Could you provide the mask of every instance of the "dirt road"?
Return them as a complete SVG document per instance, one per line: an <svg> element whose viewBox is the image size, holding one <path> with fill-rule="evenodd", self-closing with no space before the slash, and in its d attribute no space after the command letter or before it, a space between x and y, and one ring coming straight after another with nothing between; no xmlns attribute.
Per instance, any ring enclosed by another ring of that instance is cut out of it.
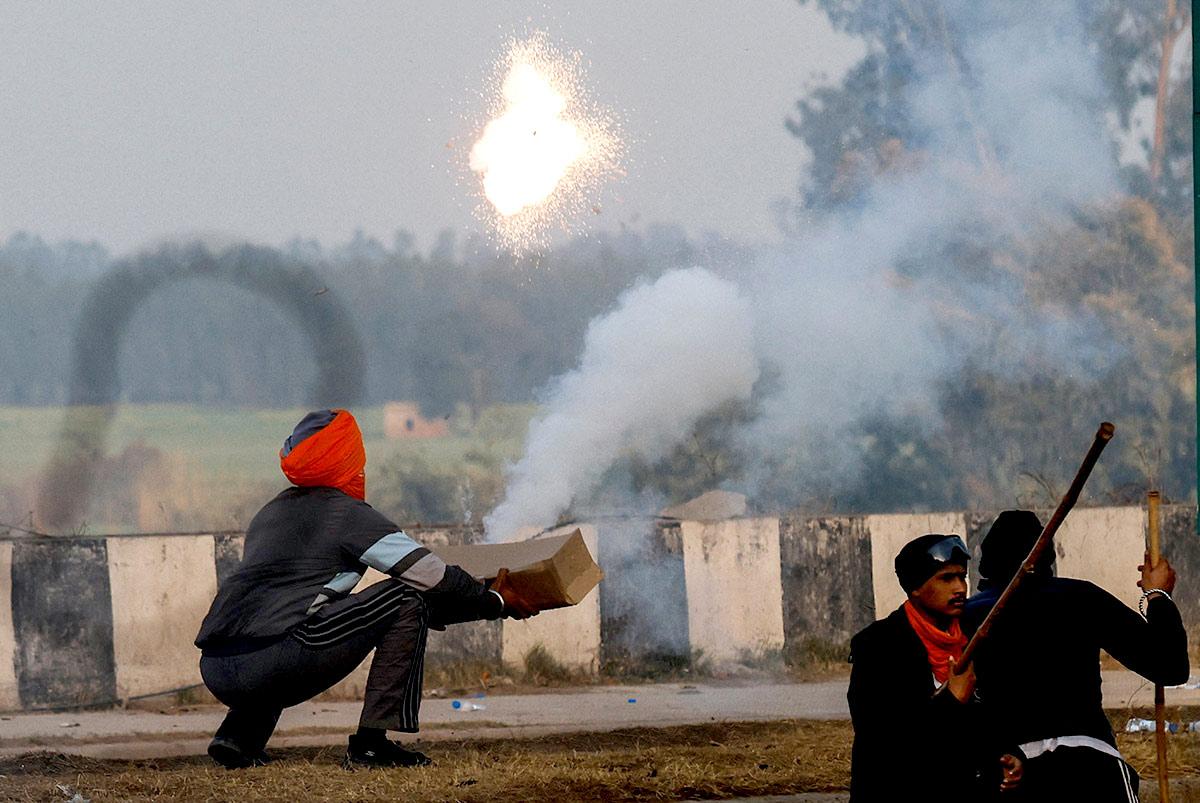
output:
<svg viewBox="0 0 1200 803"><path fill-rule="evenodd" d="M845 678L817 683L782 683L746 684L710 683L580 687L551 692L459 698L460 708L453 707L453 698L427 698L422 702L422 740L528 737L559 733L731 722L848 719ZM0 716L0 756L39 750L100 758L149 758L202 754L224 713L217 705L164 712L123 710L91 712L16 714ZM357 724L358 702L320 702L301 705L285 711L271 744L272 748L341 744ZM1152 689L1129 672L1105 672L1105 706L1111 709L1152 705ZM1200 689L1168 689L1169 705L1200 705Z"/></svg>

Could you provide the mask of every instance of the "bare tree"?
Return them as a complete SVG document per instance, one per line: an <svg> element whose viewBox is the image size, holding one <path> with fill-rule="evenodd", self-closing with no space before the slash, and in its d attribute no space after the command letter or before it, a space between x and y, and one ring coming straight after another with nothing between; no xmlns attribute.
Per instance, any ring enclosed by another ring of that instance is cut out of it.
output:
<svg viewBox="0 0 1200 803"><path fill-rule="evenodd" d="M1165 149L1166 110L1169 96L1170 73L1176 42L1183 31L1187 30L1190 22L1190 3L1181 4L1174 0L1166 0L1164 21L1162 33L1155 104L1154 131L1150 162L1150 180L1157 184L1162 174Z"/></svg>

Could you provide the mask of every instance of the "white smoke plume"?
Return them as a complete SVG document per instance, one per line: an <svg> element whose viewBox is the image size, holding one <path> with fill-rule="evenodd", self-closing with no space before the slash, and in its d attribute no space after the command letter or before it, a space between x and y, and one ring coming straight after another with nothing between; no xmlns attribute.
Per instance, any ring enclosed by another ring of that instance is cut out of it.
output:
<svg viewBox="0 0 1200 803"><path fill-rule="evenodd" d="M974 275L956 260L954 244L966 242L983 249L1017 240L1080 207L1104 202L1117 187L1111 152L1111 133L1106 129L1098 69L1070 4L1052 5L945 2L965 76L951 68L945 50L921 53L908 99L914 126L928 135L902 169L876 176L858 205L805 225L794 239L755 274L752 289L759 355L764 368L778 373L777 389L762 400L762 415L741 434L748 453L798 464L797 482L812 484L800 492L834 488L857 474L854 446L843 434L865 414L912 414L932 427L939 423L934 388L969 356L1001 371L1049 356L1066 372L1093 354L1090 319L1049 320L1031 308L1015 275ZM768 459L751 464L746 490L753 496L764 479ZM1013 274L1037 267L1016 265Z"/></svg>
<svg viewBox="0 0 1200 803"><path fill-rule="evenodd" d="M618 456L631 451L651 461L664 455L689 433L700 417L726 401L748 399L759 373L753 345L753 326L749 302L734 284L700 268L672 271L651 284L642 284L625 293L615 310L594 320L588 328L580 367L558 379L544 401L543 412L531 423L524 456L509 470L506 499L484 520L489 539L510 538L522 525L548 526L577 497L593 490Z"/></svg>
<svg viewBox="0 0 1200 803"><path fill-rule="evenodd" d="M1004 369L1037 354L1059 361L1050 369L1068 371L1085 353L1090 321L1080 318L1047 320L1031 309L1018 280L969 274L956 259L954 245L966 242L983 249L1018 240L1071 210L1105 201L1118 187L1098 68L1072 4L947 2L942 3L955 46L919 54L907 95L909 123L923 135L900 169L875 175L858 203L805 221L790 242L740 274L741 290L698 270L673 274L628 296L619 312L595 321L581 368L562 379L530 433L526 454L511 475L509 495L488 521L490 533L506 533L521 525L547 526L576 497L587 493L621 450L640 446L650 458L679 443L699 416L726 399L745 399L760 368L771 379L759 400L759 417L739 434L746 452L754 456L745 489L753 495L773 463L791 463L797 482L827 488L854 477L858 466L844 433L866 413L911 413L936 426L935 388L968 354Z"/></svg>

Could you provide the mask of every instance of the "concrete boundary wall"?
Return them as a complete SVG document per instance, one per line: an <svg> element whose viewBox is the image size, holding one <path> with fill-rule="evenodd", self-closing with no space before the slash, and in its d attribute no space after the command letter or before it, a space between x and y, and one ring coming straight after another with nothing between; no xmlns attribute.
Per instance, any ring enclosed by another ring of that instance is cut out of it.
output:
<svg viewBox="0 0 1200 803"><path fill-rule="evenodd" d="M817 518L789 515L780 519L783 608L786 654L799 656L811 641L844 645L858 631L875 620L876 613L870 536L864 517L827 517Z"/></svg>
<svg viewBox="0 0 1200 803"><path fill-rule="evenodd" d="M1067 517L1055 538L1057 573L1062 576L1084 578L1107 590L1130 607L1136 608L1142 590L1136 585L1141 576L1137 568L1144 560L1148 516L1140 507L1117 507L1113 508L1085 508L1074 511ZM1200 578L1191 578L1194 583Z"/></svg>
<svg viewBox="0 0 1200 803"><path fill-rule="evenodd" d="M12 560L13 544L9 542L0 542L0 710L12 710L21 707L15 668L15 654L16 638L12 616Z"/></svg>
<svg viewBox="0 0 1200 803"><path fill-rule="evenodd" d="M1169 558L1177 572L1179 581L1173 596L1185 623L1189 626L1190 644L1195 648L1200 639L1200 537L1197 533L1197 508L1188 506L1163 507L1161 519L1162 545L1163 554Z"/></svg>
<svg viewBox="0 0 1200 803"><path fill-rule="evenodd" d="M864 519L871 545L871 563L875 602L875 616L883 619L901 605L908 598L896 577L894 566L895 557L904 545L915 538L928 533L938 533L966 535L966 521L963 513L933 513L929 514L904 514L870 515Z"/></svg>
<svg viewBox="0 0 1200 803"><path fill-rule="evenodd" d="M596 673L600 665L601 622L599 589L595 589L578 605L555 610L545 611L527 620L504 620L502 631L502 661L506 664L522 668L526 654L536 646L541 645L551 657L568 669L588 673ZM593 557L598 554L598 531L595 525L581 524L567 526L546 534L550 536L565 534L578 527Z"/></svg>
<svg viewBox="0 0 1200 803"><path fill-rule="evenodd" d="M783 599L781 571L779 518L754 518L707 522L681 522L688 611L688 630L691 647L718 666L758 658L781 651L784 646Z"/></svg>
<svg viewBox="0 0 1200 803"><path fill-rule="evenodd" d="M116 695L122 699L156 692L165 688L178 688L200 682L196 650L190 641L179 637L185 634L195 635L217 590L216 568L212 560L214 539L210 536L162 537L110 539L107 552L111 592Z"/></svg>
<svg viewBox="0 0 1200 803"><path fill-rule="evenodd" d="M1061 576L1084 579L1094 583L1136 610L1141 591L1136 584L1140 577L1137 567L1143 560L1148 519L1145 509L1134 506L1119 507L1077 508L1070 513L1055 537L1056 573ZM1200 626L1200 536L1196 530L1196 507L1171 506L1163 508L1160 523L1163 541L1163 551L1178 571L1179 584L1173 597L1180 606L1185 621ZM979 559L981 544L998 512L967 514L967 541L976 564ZM1036 510L1043 524L1052 516L1053 510ZM977 588L978 572L971 572L972 593Z"/></svg>
<svg viewBox="0 0 1200 803"><path fill-rule="evenodd" d="M883 618L904 599L891 567L895 554L905 542L928 531L963 533L975 556L995 513L953 513L820 517L792 515L705 522L672 522L634 528L658 541L636 556L665 562L640 582L666 584L650 592L671 605L642 612L640 622L629 617L628 583L593 592L579 606L544 613L533 620L473 623L431 633L426 664L468 662L481 666L522 665L529 650L540 643L558 663L583 673L599 670L606 633L619 635L623 652L638 641L636 630L669 618L669 631L686 628L686 647L720 666L771 652L803 650L810 641L839 645L875 618ZM106 703L198 683L198 652L191 643L219 583L235 570L243 549L240 534L0 538L0 711ZM1055 542L1059 574L1091 580L1134 608L1146 522L1140 507L1075 509ZM1196 507L1174 506L1163 508L1163 544L1180 577L1174 597L1195 639L1200 620L1200 549ZM431 545L474 542L479 532L468 529L412 529L409 534ZM612 523L580 525L593 556L607 555L602 539L615 531ZM362 694L366 663L333 691L350 697Z"/></svg>
<svg viewBox="0 0 1200 803"><path fill-rule="evenodd" d="M21 708L75 705L116 700L113 618L107 544L108 539L92 537L63 539L37 538L13 540L10 573L11 590L9 598L14 635L13 665Z"/></svg>
<svg viewBox="0 0 1200 803"><path fill-rule="evenodd" d="M601 665L616 668L654 662L686 661L689 655L687 587L680 527L677 521L657 521L652 518L625 518L598 522L598 562L606 576L599 589L601 620Z"/></svg>

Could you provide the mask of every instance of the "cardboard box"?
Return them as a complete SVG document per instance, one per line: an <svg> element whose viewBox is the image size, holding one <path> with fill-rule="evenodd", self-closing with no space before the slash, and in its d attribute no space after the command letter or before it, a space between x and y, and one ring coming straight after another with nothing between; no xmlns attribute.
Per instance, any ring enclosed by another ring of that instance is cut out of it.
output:
<svg viewBox="0 0 1200 803"><path fill-rule="evenodd" d="M570 606L581 602L604 576L589 551L578 528L568 534L509 543L438 547L431 550L448 563L457 565L478 579L485 580L494 578L500 568L509 568L509 581L522 597L539 611Z"/></svg>

